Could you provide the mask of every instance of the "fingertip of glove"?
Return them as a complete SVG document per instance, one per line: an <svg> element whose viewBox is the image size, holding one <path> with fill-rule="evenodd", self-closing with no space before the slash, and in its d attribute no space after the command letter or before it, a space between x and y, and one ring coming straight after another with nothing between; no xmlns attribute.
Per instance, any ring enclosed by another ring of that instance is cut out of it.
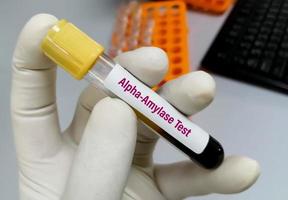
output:
<svg viewBox="0 0 288 200"><path fill-rule="evenodd" d="M125 138L125 143L129 143L136 140L137 130L137 119L135 114L133 111L126 103L119 99L107 97L98 102L93 109L89 120L89 124L93 123L97 130L101 130L104 132L108 132L111 136L111 138L113 134L113 140L116 139Z"/></svg>
<svg viewBox="0 0 288 200"><path fill-rule="evenodd" d="M191 109L192 109L189 114L194 114L207 106L213 101L215 94L215 82L213 78L207 73L202 71L198 71L187 75L187 76L182 83L179 89L180 90L187 96L189 101L191 101Z"/></svg>
<svg viewBox="0 0 288 200"><path fill-rule="evenodd" d="M230 160L233 162L238 163L239 168L236 168L236 173L239 174L238 189L239 191L237 192L241 192L247 189L256 182L256 181L260 175L260 166L258 162L257 161L247 157L241 156L236 156Z"/></svg>
<svg viewBox="0 0 288 200"><path fill-rule="evenodd" d="M189 95L193 98L195 96L202 98L206 98L208 102L209 101L212 101L213 97L214 99L215 91L215 87L216 89L214 78L213 80L212 76L207 73L203 71L197 71L192 73L187 75L187 76L184 80L181 88L186 91L188 95Z"/></svg>
<svg viewBox="0 0 288 200"><path fill-rule="evenodd" d="M136 123L136 116L134 112L130 106L128 104L121 100L116 98L106 97L105 97L96 104L93 109L92 114L96 112L100 114L102 117L106 116L112 121L117 120L121 120L123 119L128 120L132 123Z"/></svg>
<svg viewBox="0 0 288 200"><path fill-rule="evenodd" d="M57 21L57 18L49 14L42 13L33 16L25 25L20 34L18 40L16 47L14 52L13 63L16 67L20 67L30 69L46 69L50 67L56 65L44 55L41 49L41 43L48 31Z"/></svg>
<svg viewBox="0 0 288 200"><path fill-rule="evenodd" d="M256 181L260 175L260 167L258 162L250 158L249 158L242 156L230 156L226 158L224 163L222 164L223 166L219 168L218 175L222 177L222 184L217 185L220 187L216 192L223 193L238 193L243 191L247 189L253 185Z"/></svg>
<svg viewBox="0 0 288 200"><path fill-rule="evenodd" d="M167 72L168 68L168 59L167 55L162 49L155 47L143 47L130 51L128 51L116 57L115 60L116 61L121 65L127 69L133 74L144 82L149 86L153 86L160 82L164 77Z"/></svg>
<svg viewBox="0 0 288 200"><path fill-rule="evenodd" d="M182 112L188 115L193 115L207 106L213 101L215 94L215 82L213 78L207 73L202 71L197 71L182 76L169 82L165 84L160 88L159 93Z"/></svg>
<svg viewBox="0 0 288 200"><path fill-rule="evenodd" d="M31 24L29 23L35 24L35 23L39 24L44 23L43 25L45 26L49 23L52 23L53 26L58 19L54 16L50 14L46 13L40 13L38 14L37 14L31 17L29 21L28 21L26 25Z"/></svg>

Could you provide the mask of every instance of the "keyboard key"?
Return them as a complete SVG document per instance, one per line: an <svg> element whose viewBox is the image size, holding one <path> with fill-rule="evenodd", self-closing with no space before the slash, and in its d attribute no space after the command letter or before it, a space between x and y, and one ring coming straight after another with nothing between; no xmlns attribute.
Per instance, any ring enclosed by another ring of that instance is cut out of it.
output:
<svg viewBox="0 0 288 200"><path fill-rule="evenodd" d="M267 45L267 49L270 51L276 51L278 47L278 45L273 42L269 42Z"/></svg>
<svg viewBox="0 0 288 200"><path fill-rule="evenodd" d="M253 17L253 21L263 21L263 20L265 16L263 15L254 15Z"/></svg>
<svg viewBox="0 0 288 200"><path fill-rule="evenodd" d="M281 37L284 32L284 30L283 29L275 28L274 28L272 33L273 35L273 36L277 37Z"/></svg>
<svg viewBox="0 0 288 200"><path fill-rule="evenodd" d="M281 49L278 53L278 56L281 58L288 59L288 51L282 50Z"/></svg>
<svg viewBox="0 0 288 200"><path fill-rule="evenodd" d="M251 27L252 26L258 29L261 25L262 25L260 21L255 21L251 23Z"/></svg>
<svg viewBox="0 0 288 200"><path fill-rule="evenodd" d="M251 51L251 55L254 57L260 57L262 53L262 50L259 48L255 48L257 49L252 49Z"/></svg>
<svg viewBox="0 0 288 200"><path fill-rule="evenodd" d="M259 66L260 71L267 73L269 72L271 67L272 67L272 61L270 60L265 60L261 61L261 62Z"/></svg>
<svg viewBox="0 0 288 200"><path fill-rule="evenodd" d="M274 22L275 21L266 19L263 23L263 27L264 26L267 28L272 28L274 26Z"/></svg>
<svg viewBox="0 0 288 200"><path fill-rule="evenodd" d="M273 0L271 5L271 9L273 9L280 10L281 8L282 1Z"/></svg>
<svg viewBox="0 0 288 200"><path fill-rule="evenodd" d="M225 60L227 58L227 54L224 52L218 52L217 55L218 58L222 60Z"/></svg>
<svg viewBox="0 0 288 200"><path fill-rule="evenodd" d="M249 51L247 50L241 50L240 54L245 60L246 58L249 54Z"/></svg>
<svg viewBox="0 0 288 200"><path fill-rule="evenodd" d="M288 5L286 2L283 6L282 10L281 11L281 15L284 14L288 14Z"/></svg>
<svg viewBox="0 0 288 200"><path fill-rule="evenodd" d="M279 9L273 8L272 7L269 11L269 14L276 15L277 15L277 14L279 11Z"/></svg>
<svg viewBox="0 0 288 200"><path fill-rule="evenodd" d="M286 25L286 23L282 21L278 21L275 25L276 28L281 30L285 29Z"/></svg>
<svg viewBox="0 0 288 200"><path fill-rule="evenodd" d="M232 30L227 34L231 37L237 37L239 33L239 32Z"/></svg>
<svg viewBox="0 0 288 200"><path fill-rule="evenodd" d="M260 40L257 40L254 42L254 46L260 48L264 48L265 46L265 42L264 42Z"/></svg>
<svg viewBox="0 0 288 200"><path fill-rule="evenodd" d="M263 2L264 3L260 6L263 7L261 8L268 9L270 5L270 2Z"/></svg>
<svg viewBox="0 0 288 200"><path fill-rule="evenodd" d="M232 27L232 30L237 31L243 30L242 29L243 27L242 26L238 24L234 24Z"/></svg>
<svg viewBox="0 0 288 200"><path fill-rule="evenodd" d="M242 18L238 18L236 19L236 23L241 24L245 23L246 19L244 17Z"/></svg>
<svg viewBox="0 0 288 200"><path fill-rule="evenodd" d="M269 36L268 34L259 34L258 37L258 39L266 42L268 40Z"/></svg>
<svg viewBox="0 0 288 200"><path fill-rule="evenodd" d="M283 59L277 59L274 64L272 71L272 75L276 77L277 78L282 78L284 74L284 72L287 66L287 61Z"/></svg>
<svg viewBox="0 0 288 200"><path fill-rule="evenodd" d="M288 25L286 24L288 19L288 13L286 14L281 13L278 17L278 22L283 24L285 29L286 26Z"/></svg>
<svg viewBox="0 0 288 200"><path fill-rule="evenodd" d="M267 21L268 20L270 20L275 21L277 17L275 16L277 15L269 14L266 16Z"/></svg>
<svg viewBox="0 0 288 200"><path fill-rule="evenodd" d="M252 43L255 39L256 36L254 35L245 35L243 39L245 41Z"/></svg>
<svg viewBox="0 0 288 200"><path fill-rule="evenodd" d="M281 47L285 52L285 50L288 51L288 42L283 42L281 43Z"/></svg>
<svg viewBox="0 0 288 200"><path fill-rule="evenodd" d="M257 10L255 14L258 15L264 15L266 13L266 9L264 8L260 8L262 9Z"/></svg>
<svg viewBox="0 0 288 200"><path fill-rule="evenodd" d="M227 45L231 45L231 46L235 44L235 39L234 39L227 37L225 38L225 42Z"/></svg>
<svg viewBox="0 0 288 200"><path fill-rule="evenodd" d="M251 43L247 42L242 42L241 44L240 42L240 47L243 49L248 49L253 45Z"/></svg>
<svg viewBox="0 0 288 200"><path fill-rule="evenodd" d="M240 56L234 56L232 60L234 62L239 65L241 65L241 66L245 64L245 59L244 59Z"/></svg>
<svg viewBox="0 0 288 200"><path fill-rule="evenodd" d="M275 43L276 44L280 42L281 41L281 37L279 37L275 35L271 35L270 40L271 43Z"/></svg>
<svg viewBox="0 0 288 200"><path fill-rule="evenodd" d="M259 63L259 59L251 58L247 60L247 66L250 68L256 68L257 67Z"/></svg>
<svg viewBox="0 0 288 200"><path fill-rule="evenodd" d="M257 28L253 27L249 27L248 30L248 34L257 34L258 30ZM269 30L268 29L268 31L269 31Z"/></svg>
<svg viewBox="0 0 288 200"><path fill-rule="evenodd" d="M260 30L260 34L270 34L270 32L272 32L271 28L266 27L262 27Z"/></svg>
<svg viewBox="0 0 288 200"><path fill-rule="evenodd" d="M265 58L269 58L269 59L273 60L273 59L275 56L276 52L274 51L272 51L266 50L263 55Z"/></svg>

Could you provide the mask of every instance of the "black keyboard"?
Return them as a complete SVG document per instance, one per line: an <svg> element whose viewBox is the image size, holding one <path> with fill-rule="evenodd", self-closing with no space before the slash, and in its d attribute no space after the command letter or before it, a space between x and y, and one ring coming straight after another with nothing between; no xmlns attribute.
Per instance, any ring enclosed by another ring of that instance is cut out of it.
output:
<svg viewBox="0 0 288 200"><path fill-rule="evenodd" d="M236 4L202 62L203 68L216 73L255 84L267 87L288 93L288 0L239 0Z"/></svg>

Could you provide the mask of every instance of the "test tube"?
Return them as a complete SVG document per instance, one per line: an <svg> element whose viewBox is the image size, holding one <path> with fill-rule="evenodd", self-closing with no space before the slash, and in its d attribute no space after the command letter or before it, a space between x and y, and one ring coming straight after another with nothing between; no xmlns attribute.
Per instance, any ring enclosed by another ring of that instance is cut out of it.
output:
<svg viewBox="0 0 288 200"><path fill-rule="evenodd" d="M114 61L104 53L104 48L84 33L71 23L65 20L59 20L48 32L43 41L41 46L44 53L51 59L65 70L76 79L80 80L84 78L95 86L104 90L108 95L122 99L132 107L136 112L139 121L167 140L184 153L191 159L205 168L210 169L218 167L222 163L224 156L224 151L219 142L202 129L196 125L163 98L136 78L128 71Z"/></svg>

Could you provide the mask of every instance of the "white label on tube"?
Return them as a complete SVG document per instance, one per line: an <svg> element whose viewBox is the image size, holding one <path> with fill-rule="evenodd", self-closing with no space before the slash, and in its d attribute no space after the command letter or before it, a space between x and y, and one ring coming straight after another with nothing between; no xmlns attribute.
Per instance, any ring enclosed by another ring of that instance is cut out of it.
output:
<svg viewBox="0 0 288 200"><path fill-rule="evenodd" d="M209 135L203 130L192 122L156 93L137 79L121 66L117 64L109 74L104 82L104 86L112 92L148 118L173 137L180 142L193 151L198 154L202 153L208 143L209 139Z"/></svg>

